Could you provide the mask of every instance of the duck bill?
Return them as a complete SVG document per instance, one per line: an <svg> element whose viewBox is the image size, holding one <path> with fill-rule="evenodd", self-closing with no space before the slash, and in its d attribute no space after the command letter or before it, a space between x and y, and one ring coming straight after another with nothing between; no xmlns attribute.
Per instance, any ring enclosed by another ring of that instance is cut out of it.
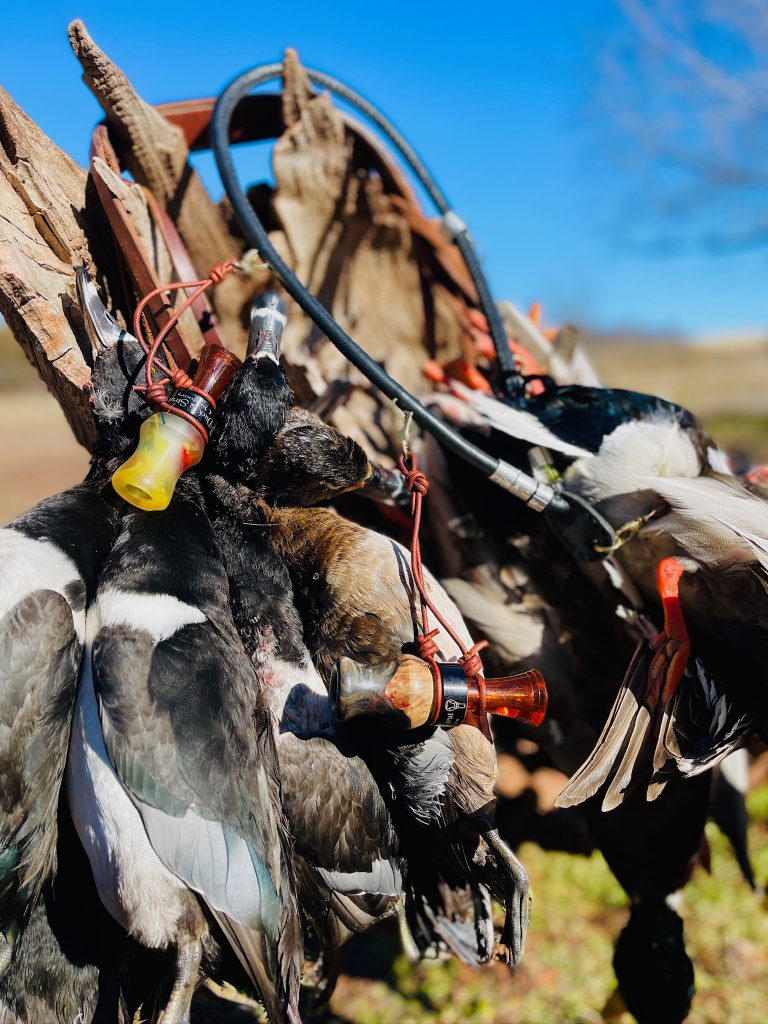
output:
<svg viewBox="0 0 768 1024"><path fill-rule="evenodd" d="M252 305L247 350L247 357L257 361L266 358L278 365L280 357L282 335L287 322L284 307L277 293L270 291L258 297Z"/></svg>
<svg viewBox="0 0 768 1024"><path fill-rule="evenodd" d="M405 484L405 479L400 470L371 464L369 474L359 487L359 493L373 500L380 501L389 506L407 506L410 502L410 495Z"/></svg>

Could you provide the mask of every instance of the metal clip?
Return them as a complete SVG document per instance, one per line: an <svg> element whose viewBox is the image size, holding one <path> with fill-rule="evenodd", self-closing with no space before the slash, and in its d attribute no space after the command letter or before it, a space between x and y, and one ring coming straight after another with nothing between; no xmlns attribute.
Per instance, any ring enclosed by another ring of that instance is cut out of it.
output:
<svg viewBox="0 0 768 1024"><path fill-rule="evenodd" d="M610 555L617 551L627 543L635 538L646 523L668 509L667 503L661 502L646 513L620 526L615 532L615 538L611 544L606 546L594 544L595 551L601 554Z"/></svg>

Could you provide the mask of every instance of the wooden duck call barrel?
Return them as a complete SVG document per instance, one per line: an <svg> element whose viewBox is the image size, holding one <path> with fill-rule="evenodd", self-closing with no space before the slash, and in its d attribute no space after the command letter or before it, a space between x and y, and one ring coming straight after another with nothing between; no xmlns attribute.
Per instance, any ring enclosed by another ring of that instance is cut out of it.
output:
<svg viewBox="0 0 768 1024"><path fill-rule="evenodd" d="M404 654L379 665L363 665L345 657L337 662L331 678L330 695L337 721L344 722L361 716L375 716L396 727L408 730L428 724L451 727L461 724L467 716L479 710L480 698L476 683L468 683L462 666L450 663L437 663L438 679L434 677L429 664L417 656ZM486 712L519 719L538 726L544 718L547 705L547 689L539 670L530 671L486 681Z"/></svg>

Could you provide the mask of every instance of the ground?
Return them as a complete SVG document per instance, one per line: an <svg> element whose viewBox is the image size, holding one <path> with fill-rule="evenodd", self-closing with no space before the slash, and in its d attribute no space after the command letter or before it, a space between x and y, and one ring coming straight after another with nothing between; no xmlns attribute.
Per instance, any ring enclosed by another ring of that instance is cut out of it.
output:
<svg viewBox="0 0 768 1024"><path fill-rule="evenodd" d="M602 1021L631 1024L629 1013L611 1013L615 983L611 966L613 943L627 918L626 898L598 852L588 858L546 852L528 843L519 851L531 878L534 898L528 945L523 965L514 976L501 966L476 971L453 962L412 966L402 956L388 963L384 952L393 940L388 936L368 953L375 958L367 963L359 950L351 957L350 972L342 976L331 1006L338 1020L361 1024L392 1024L398 1022L441 1024L598 1024ZM754 1024L765 1020L768 1003L768 920L763 903L743 882L725 841L712 823L707 830L713 852L711 876L700 869L686 889L680 913L684 917L688 948L697 971L697 992L689 1021L693 1024ZM759 880L768 876L768 788L763 788L752 796L752 809L760 814L752 826L753 851ZM381 967L388 972L382 981L369 980Z"/></svg>

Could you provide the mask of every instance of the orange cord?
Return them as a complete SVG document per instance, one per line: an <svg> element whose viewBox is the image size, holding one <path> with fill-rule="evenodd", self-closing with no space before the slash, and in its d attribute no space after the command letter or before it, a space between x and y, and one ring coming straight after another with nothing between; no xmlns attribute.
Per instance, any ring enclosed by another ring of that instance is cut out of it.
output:
<svg viewBox="0 0 768 1024"><path fill-rule="evenodd" d="M182 410L170 406L166 389L169 383L176 389L181 388L200 394L216 410L216 404L209 394L195 386L188 374L181 369L172 370L158 359L159 349L184 312L210 287L221 282L238 264L234 261L228 261L212 267L207 276L201 280L189 282L174 282L157 287L142 297L136 307L133 321L134 335L146 354L145 375L145 386L137 386L135 390L143 392L147 401L160 411L170 411L185 419L199 431L207 443L208 438L207 431L199 421ZM171 314L168 321L150 344L145 340L142 319L146 306L153 298L162 296L165 292L195 289ZM166 380L155 380L152 375L155 369L164 374Z"/></svg>
<svg viewBox="0 0 768 1024"><path fill-rule="evenodd" d="M411 496L412 535L411 540L411 570L415 585L419 593L421 606L422 630L417 640L421 657L428 663L438 686L440 675L435 658L439 649L435 639L442 627L462 652L459 661L468 680L474 681L478 690L479 700L478 715L484 715L486 710L486 697L484 671L479 652L488 645L488 641L482 639L468 649L461 638L445 619L427 594L423 573L419 537L423 499L429 488L429 482L426 476L418 470L414 456L402 455L398 463ZM436 628L429 630L428 611L432 613L439 624Z"/></svg>

